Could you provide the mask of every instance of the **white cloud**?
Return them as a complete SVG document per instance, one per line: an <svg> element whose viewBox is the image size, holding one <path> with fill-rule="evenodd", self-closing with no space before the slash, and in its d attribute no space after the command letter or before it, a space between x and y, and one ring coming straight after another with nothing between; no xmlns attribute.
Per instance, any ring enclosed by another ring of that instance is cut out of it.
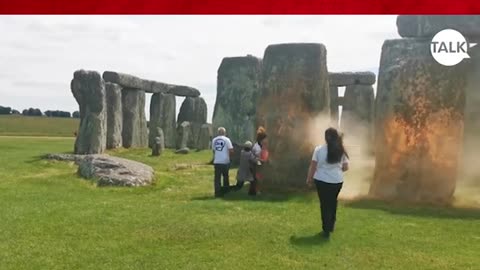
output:
<svg viewBox="0 0 480 270"><path fill-rule="evenodd" d="M293 42L318 42L326 45L329 71L377 70L382 44L385 39L398 37L395 22L396 16L327 16L0 16L0 31L2 35L0 42L0 92L2 105L12 106L19 110L30 107L38 107L43 110L54 109L73 111L78 107L69 89L70 81L75 70L83 68L100 71L115 70L154 80L192 86L200 89L209 106L209 120L212 114L215 98L217 69L223 57L252 54L262 58L264 50L269 44ZM183 99L177 99L178 107Z"/></svg>

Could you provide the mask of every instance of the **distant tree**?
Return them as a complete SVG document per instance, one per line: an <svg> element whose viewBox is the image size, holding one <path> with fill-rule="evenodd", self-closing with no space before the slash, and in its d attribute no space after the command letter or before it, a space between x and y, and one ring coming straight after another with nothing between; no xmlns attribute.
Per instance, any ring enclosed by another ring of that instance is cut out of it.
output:
<svg viewBox="0 0 480 270"><path fill-rule="evenodd" d="M43 115L40 109L36 108L29 108L28 110L24 110L22 113L23 115L32 116L41 116Z"/></svg>
<svg viewBox="0 0 480 270"><path fill-rule="evenodd" d="M11 114L11 107L6 107L0 106L0 115L7 115Z"/></svg>
<svg viewBox="0 0 480 270"><path fill-rule="evenodd" d="M70 112L55 110L57 111L54 111L48 110L44 112L46 116L51 117L57 117L70 118L71 116Z"/></svg>
<svg viewBox="0 0 480 270"><path fill-rule="evenodd" d="M72 117L75 118L80 118L80 114L79 111L75 111L74 113L73 111Z"/></svg>
<svg viewBox="0 0 480 270"><path fill-rule="evenodd" d="M12 110L12 114L15 115L20 115L20 112L17 110Z"/></svg>

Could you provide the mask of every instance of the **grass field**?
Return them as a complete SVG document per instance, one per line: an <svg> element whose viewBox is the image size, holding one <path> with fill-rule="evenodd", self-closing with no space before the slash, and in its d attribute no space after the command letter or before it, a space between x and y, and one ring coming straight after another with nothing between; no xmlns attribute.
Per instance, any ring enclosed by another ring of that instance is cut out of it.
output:
<svg viewBox="0 0 480 270"><path fill-rule="evenodd" d="M38 138L0 137L0 269L413 269L478 269L480 264L480 210L406 206L367 201L341 202L336 230L329 242L315 236L320 230L319 208L315 194L263 195L255 199L248 197L245 190L220 199L212 199L212 167L203 164L209 161L209 151L178 156L169 151L159 158L150 157L147 150L118 150L111 154L144 162L155 168L157 179L154 186L138 188L97 188L92 183L76 176L76 166L69 163L44 161L39 158L42 154L53 152L69 152L72 148L73 138ZM347 173L345 186L356 175Z"/></svg>
<svg viewBox="0 0 480 270"><path fill-rule="evenodd" d="M71 118L43 117L39 117L16 115L0 115L0 136L42 136L65 137L74 137L74 133L78 130L79 119Z"/></svg>

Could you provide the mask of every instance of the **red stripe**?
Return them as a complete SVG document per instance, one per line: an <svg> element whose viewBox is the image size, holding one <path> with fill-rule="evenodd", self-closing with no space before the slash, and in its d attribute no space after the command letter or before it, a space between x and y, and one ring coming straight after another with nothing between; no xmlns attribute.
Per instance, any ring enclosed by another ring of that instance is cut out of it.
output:
<svg viewBox="0 0 480 270"><path fill-rule="evenodd" d="M456 1L450 0L241 0L235 1L221 0L101 0L0 0L0 14L480 14L480 0L460 0Z"/></svg>

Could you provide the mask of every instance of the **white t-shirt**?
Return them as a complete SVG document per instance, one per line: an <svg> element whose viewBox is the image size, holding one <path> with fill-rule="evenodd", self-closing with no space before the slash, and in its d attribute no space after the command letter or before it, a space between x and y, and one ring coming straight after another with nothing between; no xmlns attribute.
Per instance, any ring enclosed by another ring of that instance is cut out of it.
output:
<svg viewBox="0 0 480 270"><path fill-rule="evenodd" d="M254 155L258 158L260 158L261 152L262 149L258 143L259 142L255 143L251 150Z"/></svg>
<svg viewBox="0 0 480 270"><path fill-rule="evenodd" d="M214 152L214 164L229 164L230 162L229 150L234 148L229 138L226 137L222 135L223 136L218 136L213 139L212 142L212 148Z"/></svg>
<svg viewBox="0 0 480 270"><path fill-rule="evenodd" d="M317 146L313 154L312 160L317 162L317 167L315 173L313 177L315 180L319 180L323 182L335 184L343 182L343 177L342 164L348 164L349 161L345 154L342 157L340 162L332 164L327 163L327 145L323 145L321 146Z"/></svg>

